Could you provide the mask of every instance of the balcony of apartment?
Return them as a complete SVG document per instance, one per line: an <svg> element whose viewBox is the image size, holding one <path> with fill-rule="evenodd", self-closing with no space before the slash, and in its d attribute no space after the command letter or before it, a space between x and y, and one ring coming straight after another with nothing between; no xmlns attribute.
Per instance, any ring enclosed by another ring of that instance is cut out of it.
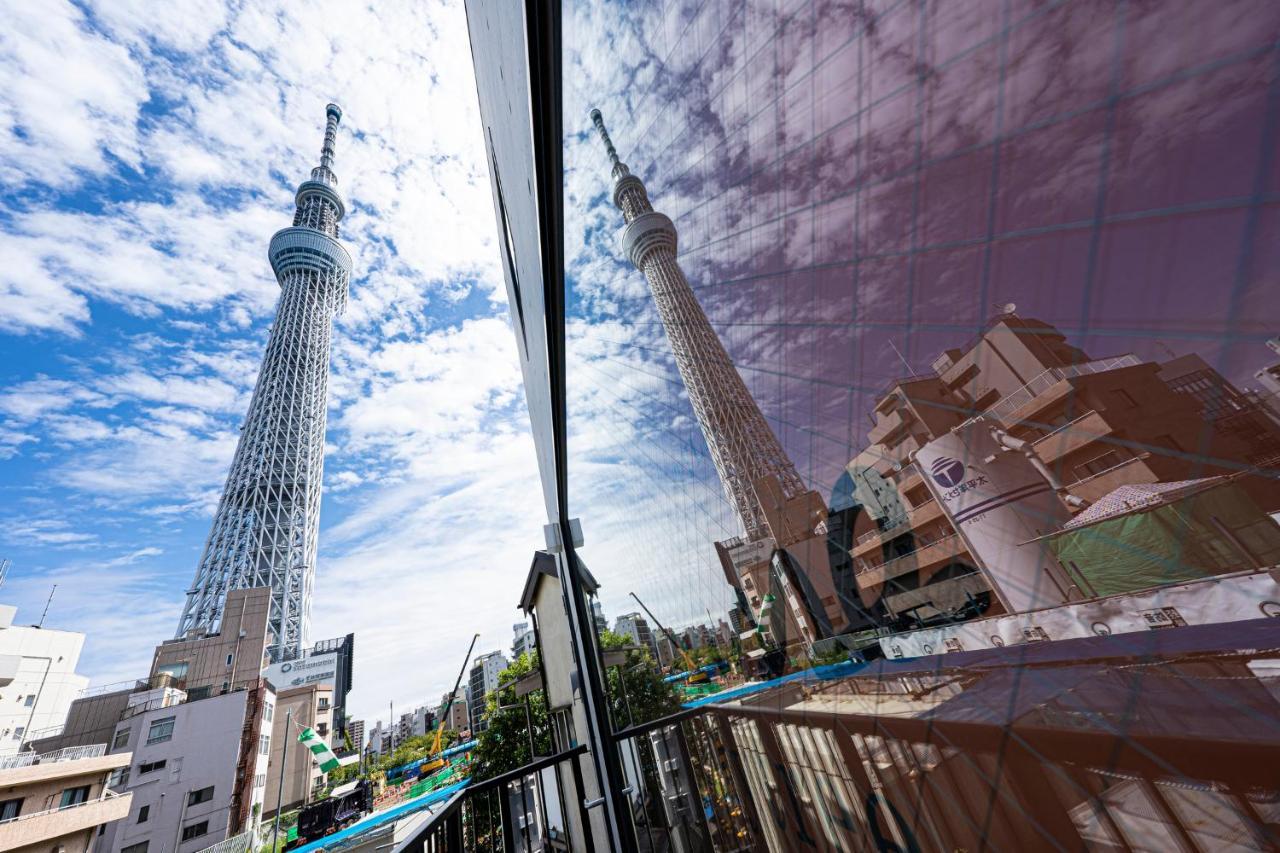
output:
<svg viewBox="0 0 1280 853"><path fill-rule="evenodd" d="M896 409L887 413L879 413L875 426L868 432L868 440L870 444L893 444L891 440L907 427L908 423L901 409Z"/></svg>
<svg viewBox="0 0 1280 853"><path fill-rule="evenodd" d="M39 782L70 776L83 775L100 771L107 772L128 764L132 755L128 753L106 754L106 743L69 747L45 753L26 752L0 758L0 789L9 786Z"/></svg>
<svg viewBox="0 0 1280 853"><path fill-rule="evenodd" d="M1276 833L1268 815L1277 790L1274 769L1280 761L1280 723L1267 685L1273 630L1261 619L1234 625L1149 632L1136 644L1120 635L824 667L694 700L677 713L613 732L624 775L614 798L618 831L626 849L735 851L842 850L1272 850ZM582 747L539 758L507 774L441 791L426 813L385 845L394 853L472 849L495 851L609 849L601 831L607 802L582 796ZM391 833L377 817L344 831L344 844ZM1135 667L1162 675L1134 687Z"/></svg>
<svg viewBox="0 0 1280 853"><path fill-rule="evenodd" d="M1095 410L1091 410L1033 442L1033 448L1042 461L1050 465L1092 443L1113 433L1115 428L1108 423L1103 414Z"/></svg>
<svg viewBox="0 0 1280 853"><path fill-rule="evenodd" d="M930 604L936 612L953 611L964 605L967 600L991 591L990 585L979 571L969 574L926 585L918 588L886 596L885 604L891 612L899 615L910 612L915 612L921 617L931 617L935 613L919 611Z"/></svg>
<svg viewBox="0 0 1280 853"><path fill-rule="evenodd" d="M1006 428L1025 421L1034 421L1037 413L1063 398L1072 390L1073 384L1071 380L1081 376L1096 374L1136 366L1143 362L1132 353L1119 356L1072 365L1047 369L1016 390L1006 395L985 411L986 415L997 420Z"/></svg>
<svg viewBox="0 0 1280 853"><path fill-rule="evenodd" d="M865 558L885 543L914 529L918 529L940 518L942 514L941 508L937 501L930 497L928 501L908 511L906 521L891 528L871 530L857 537L851 550L852 556Z"/></svg>
<svg viewBox="0 0 1280 853"><path fill-rule="evenodd" d="M953 533L923 545L910 552L881 563L861 560L857 561L856 580L858 587L862 589L877 587L892 579L916 571L923 571L937 567L968 553L963 541L957 534Z"/></svg>
<svg viewBox="0 0 1280 853"><path fill-rule="evenodd" d="M0 822L0 850L10 850L66 837L73 834L85 832L103 824L122 819L129 814L132 792L118 793L104 789L98 798L75 804L45 809L41 811L20 814L14 818Z"/></svg>
<svg viewBox="0 0 1280 853"><path fill-rule="evenodd" d="M1157 482L1161 479L1148 463L1151 453L1143 453L1127 457L1118 449L1108 452L1114 454L1115 463L1105 467L1096 473L1072 483L1068 483L1066 487L1070 493L1091 503L1095 502L1121 486Z"/></svg>

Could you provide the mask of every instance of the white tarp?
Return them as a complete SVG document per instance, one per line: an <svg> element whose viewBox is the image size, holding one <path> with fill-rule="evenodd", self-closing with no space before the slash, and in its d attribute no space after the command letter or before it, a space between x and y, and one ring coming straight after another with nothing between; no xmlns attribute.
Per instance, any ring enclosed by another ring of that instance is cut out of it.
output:
<svg viewBox="0 0 1280 853"><path fill-rule="evenodd" d="M879 641L886 658L918 657L955 651L967 651L1034 642L1122 634L1178 626L1224 623L1280 615L1280 584L1273 572L1280 576L1280 568L1211 578L1132 594L1118 595L1019 614L1007 615L885 637Z"/></svg>

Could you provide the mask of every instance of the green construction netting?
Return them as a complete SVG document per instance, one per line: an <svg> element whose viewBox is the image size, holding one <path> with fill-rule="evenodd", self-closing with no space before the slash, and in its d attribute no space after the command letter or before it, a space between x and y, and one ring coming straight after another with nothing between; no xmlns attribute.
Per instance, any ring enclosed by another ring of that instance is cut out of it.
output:
<svg viewBox="0 0 1280 853"><path fill-rule="evenodd" d="M1259 509L1239 487L1226 484L1144 511L1136 511L1051 538L1048 547L1088 594L1099 596L1130 592L1232 572L1280 563L1280 527Z"/></svg>

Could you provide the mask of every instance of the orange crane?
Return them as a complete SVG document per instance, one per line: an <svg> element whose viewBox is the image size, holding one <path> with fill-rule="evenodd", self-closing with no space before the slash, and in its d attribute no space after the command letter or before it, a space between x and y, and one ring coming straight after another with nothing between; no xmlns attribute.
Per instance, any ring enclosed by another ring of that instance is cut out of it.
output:
<svg viewBox="0 0 1280 853"><path fill-rule="evenodd" d="M442 738L444 730L449 718L449 713L458 691L474 646L480 635L478 633L474 635L453 689L450 694L448 700L442 709L431 752L432 758L421 766L419 770L420 777L444 767L445 759L440 754L442 750Z"/></svg>

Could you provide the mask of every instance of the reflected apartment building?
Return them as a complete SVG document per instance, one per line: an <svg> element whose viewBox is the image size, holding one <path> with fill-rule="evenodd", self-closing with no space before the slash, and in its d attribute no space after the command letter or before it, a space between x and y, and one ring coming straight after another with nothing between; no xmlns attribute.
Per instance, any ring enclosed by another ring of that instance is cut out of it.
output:
<svg viewBox="0 0 1280 853"><path fill-rule="evenodd" d="M975 339L937 355L931 372L897 379L875 400L868 446L848 467L864 494L873 482L890 485L888 501L882 489L855 517L851 551L858 596L868 608L881 602L890 623L902 628L1005 612L985 577L983 559L971 552L914 459L917 450L979 416L1024 443L1072 501L1063 505L1074 512L1097 503L1124 485L1180 482L1244 472L1241 483L1256 503L1269 513L1280 509L1280 492L1274 481L1247 474L1254 464L1276 458L1280 432L1255 403L1195 354L1159 364L1124 352L1097 359L1073 346L1050 324L1008 313L995 316ZM1074 598L1091 598L1089 590L1076 590Z"/></svg>

